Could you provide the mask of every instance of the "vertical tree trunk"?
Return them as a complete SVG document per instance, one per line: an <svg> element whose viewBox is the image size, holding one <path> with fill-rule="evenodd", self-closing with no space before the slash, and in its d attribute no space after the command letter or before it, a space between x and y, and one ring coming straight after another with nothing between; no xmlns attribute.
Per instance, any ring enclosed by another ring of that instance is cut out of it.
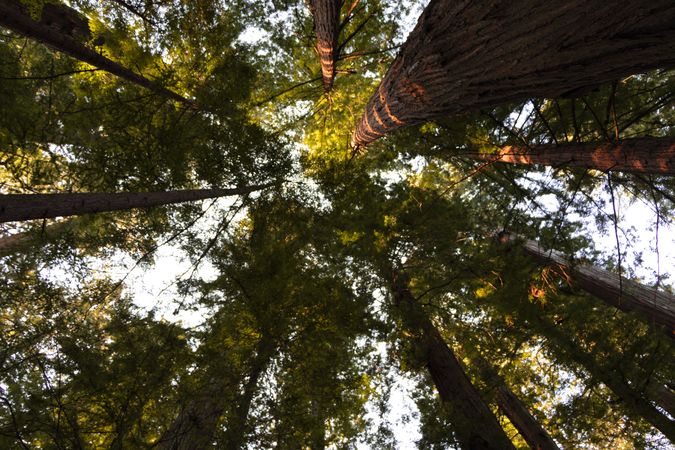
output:
<svg viewBox="0 0 675 450"><path fill-rule="evenodd" d="M107 58L55 27L49 26L32 19L21 3L16 0L3 0L0 4L0 25L29 38L39 41L74 58L106 71L161 95L174 99L189 106L194 108L194 103L178 94L154 83L148 79Z"/></svg>
<svg viewBox="0 0 675 450"><path fill-rule="evenodd" d="M337 59L337 46L339 30L339 15L341 0L310 0L310 7L314 20L314 26L317 39L317 50L320 58L324 89L326 93L331 90L335 76L335 67Z"/></svg>
<svg viewBox="0 0 675 450"><path fill-rule="evenodd" d="M478 367L482 376L489 385L494 387L495 391L495 400L499 408L509 419L527 443L532 449L543 450L559 450L559 448L550 436L530 413L527 409L517 397L508 387L502 379L485 359L478 355L473 360L474 365Z"/></svg>
<svg viewBox="0 0 675 450"><path fill-rule="evenodd" d="M675 175L675 138L671 137L663 138L646 138L625 139L616 144L592 142L588 143L565 143L558 145L551 144L528 147L518 147L508 146L502 147L495 153L461 153L460 156L467 156L489 161L518 164L539 164L557 167L578 167L606 171L613 171L656 174L661 175Z"/></svg>
<svg viewBox="0 0 675 450"><path fill-rule="evenodd" d="M437 329L419 306L411 293L403 276L399 274L394 277L394 297L405 327L415 338L416 344L426 358L426 365L443 402L451 407L452 420L460 446L465 449L505 449L514 448L495 417L472 384L452 351L445 342Z"/></svg>
<svg viewBox="0 0 675 450"><path fill-rule="evenodd" d="M247 187L227 189L203 189L176 191L137 193L139 192L121 193L26 194L16 194L0 195L0 222L17 221L35 219L41 219L101 212L134 209L226 196L233 195L241 195L269 187L269 185L255 185Z"/></svg>
<svg viewBox="0 0 675 450"><path fill-rule="evenodd" d="M675 66L675 4L670 0L488 0L482 1L460 0L431 0L375 93L371 98L352 138L352 146L364 146L392 130L445 115L484 108L510 101L518 101L534 97L557 97L586 86L612 81L627 75L657 68Z"/></svg>
<svg viewBox="0 0 675 450"><path fill-rule="evenodd" d="M624 311L634 311L644 318L648 323L663 325L668 337L675 338L675 296L645 286L603 269L592 266L580 265L573 266L558 252L541 248L537 242L525 239L523 246L526 253L542 264L551 265L555 271L565 278L569 279L583 290ZM501 233L499 237L501 242L507 242L518 237L508 233Z"/></svg>

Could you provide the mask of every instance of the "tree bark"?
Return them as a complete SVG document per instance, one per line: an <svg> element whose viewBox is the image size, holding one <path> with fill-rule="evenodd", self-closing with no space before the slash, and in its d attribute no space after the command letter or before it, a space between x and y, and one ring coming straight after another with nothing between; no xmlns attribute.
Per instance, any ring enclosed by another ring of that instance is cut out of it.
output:
<svg viewBox="0 0 675 450"><path fill-rule="evenodd" d="M0 4L0 25L31 39L41 42L76 59L113 74L156 93L180 102L191 107L195 106L194 102L176 93L156 84L148 79L105 57L57 28L46 25L31 18L21 3L16 0L3 0Z"/></svg>
<svg viewBox="0 0 675 450"><path fill-rule="evenodd" d="M473 358L474 365L478 367L484 380L495 389L495 400L499 408L509 419L529 446L533 449L542 450L559 450L558 446L512 391L508 387L503 380L485 359L479 355Z"/></svg>
<svg viewBox="0 0 675 450"><path fill-rule="evenodd" d="M619 143L598 143L600 142L551 144L523 147L506 146L502 147L495 153L463 153L459 155L495 162L532 165L539 164L557 167L578 167L603 171L612 171L655 174L660 175L675 175L675 137L660 138L646 137L621 140Z"/></svg>
<svg viewBox="0 0 675 450"><path fill-rule="evenodd" d="M271 186L268 184L228 189L204 189L160 192L100 193L30 194L16 194L0 195L0 222L16 221L51 218L101 212L125 210L137 208L142 208L233 195L242 195Z"/></svg>
<svg viewBox="0 0 675 450"><path fill-rule="evenodd" d="M394 291L395 301L407 331L415 337L416 345L425 357L426 365L443 402L451 407L452 419L458 442L463 449L505 449L514 448L495 417L472 384L453 352L445 342L437 329L425 314L410 291L402 275L398 274L394 276Z"/></svg>
<svg viewBox="0 0 675 450"><path fill-rule="evenodd" d="M317 39L317 50L320 58L324 90L327 92L331 90L335 76L335 67L337 59L337 46L339 30L339 22L340 0L310 0L310 7L314 20L314 26Z"/></svg>
<svg viewBox="0 0 675 450"><path fill-rule="evenodd" d="M438 117L536 97L556 98L584 87L612 81L631 74L675 66L675 4L670 0L490 0L482 1L460 0L431 0L367 106L365 112L352 137L352 146L364 146L395 129L423 122Z"/></svg>
<svg viewBox="0 0 675 450"><path fill-rule="evenodd" d="M36 245L40 245L67 231L76 225L71 218L46 225L39 233L35 231L28 231L20 232L0 237L0 256L6 255L23 250L34 250Z"/></svg>
<svg viewBox="0 0 675 450"><path fill-rule="evenodd" d="M530 240L524 240L523 247L526 253L542 264L549 265L560 275L571 281L585 291L613 306L624 311L636 311L647 323L662 325L669 337L675 338L675 296L640 284L603 269L592 266L582 265L571 265L560 252L542 249L537 242ZM501 242L517 239L516 235L502 232L499 237Z"/></svg>

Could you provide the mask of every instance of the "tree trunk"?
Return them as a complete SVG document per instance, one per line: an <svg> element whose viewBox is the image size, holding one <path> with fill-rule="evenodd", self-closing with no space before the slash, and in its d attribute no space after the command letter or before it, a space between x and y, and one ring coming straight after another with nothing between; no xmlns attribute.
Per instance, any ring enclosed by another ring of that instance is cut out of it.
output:
<svg viewBox="0 0 675 450"><path fill-rule="evenodd" d="M560 252L542 249L537 242L530 240L525 240L523 246L525 252L542 264L549 265L560 275L571 281L585 291L613 306L624 311L634 311L644 318L649 324L656 324L664 326L667 334L670 338L675 338L675 296L640 284L603 269L592 266L580 265L571 265ZM501 242L517 239L516 235L502 232L499 237Z"/></svg>
<svg viewBox="0 0 675 450"><path fill-rule="evenodd" d="M83 44L67 33L61 28L53 27L32 19L21 3L16 0L3 0L0 4L0 25L24 36L41 42L76 59L113 74L156 93L178 101L192 107L196 105L190 100L185 98L180 95L154 83L148 79L109 59Z"/></svg>
<svg viewBox="0 0 675 450"><path fill-rule="evenodd" d="M490 387L494 387L495 391L495 400L499 408L509 419L529 446L533 449L542 450L559 450L559 448L550 436L516 396L508 387L503 380L487 361L479 355L472 359L474 365L479 368L481 375Z"/></svg>
<svg viewBox="0 0 675 450"><path fill-rule="evenodd" d="M647 391L656 404L658 406L668 413L671 417L675 417L675 389L673 389L671 385L662 383L657 381L649 384L647 388Z"/></svg>
<svg viewBox="0 0 675 450"><path fill-rule="evenodd" d="M459 444L464 449L505 449L514 448L495 417L472 384L455 355L445 342L437 329L425 314L411 293L404 278L399 274L394 277L395 301L407 331L413 335L417 346L425 356L426 365L443 402L451 407L452 420Z"/></svg>
<svg viewBox="0 0 675 450"><path fill-rule="evenodd" d="M675 137L661 138L647 137L643 138L625 139L618 143L565 143L558 145L551 144L528 147L518 147L508 146L502 147L495 153L460 153L460 155L496 162L518 164L539 164L557 167L578 167L597 170L655 174L662 175L675 175Z"/></svg>
<svg viewBox="0 0 675 450"><path fill-rule="evenodd" d="M198 397L188 400L187 404L181 411L170 427L157 444L157 450L199 450L211 447L218 421L222 415L224 410L222 403L223 393L211 387Z"/></svg>
<svg viewBox="0 0 675 450"><path fill-rule="evenodd" d="M317 39L317 50L320 58L324 90L328 92L331 90L335 76L335 67L338 54L336 55L339 30L339 22L340 0L310 0L310 7L314 20L314 26Z"/></svg>
<svg viewBox="0 0 675 450"><path fill-rule="evenodd" d="M142 208L233 195L241 195L269 187L269 184L227 189L205 189L159 192L101 193L29 194L16 194L0 195L0 222L18 221L34 219L41 219L101 212L124 210Z"/></svg>
<svg viewBox="0 0 675 450"><path fill-rule="evenodd" d="M581 88L615 80L631 74L675 66L675 3L671 0L488 0L482 1L458 0L431 0L367 106L364 114L352 137L352 145L356 147L366 145L394 129L423 122L441 116L489 107L511 101L520 101L534 97L554 98Z"/></svg>

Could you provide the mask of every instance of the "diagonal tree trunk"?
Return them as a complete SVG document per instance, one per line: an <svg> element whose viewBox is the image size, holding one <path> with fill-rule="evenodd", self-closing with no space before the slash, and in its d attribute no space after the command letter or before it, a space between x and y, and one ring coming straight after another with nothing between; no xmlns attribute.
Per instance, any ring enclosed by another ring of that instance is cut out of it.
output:
<svg viewBox="0 0 675 450"><path fill-rule="evenodd" d="M597 142L581 143L546 144L528 147L503 146L495 153L463 153L459 155L495 162L530 165L539 164L557 167L578 167L597 170L656 174L661 175L675 175L675 137L664 137L658 138L646 137L621 140L619 143L601 143Z"/></svg>
<svg viewBox="0 0 675 450"><path fill-rule="evenodd" d="M414 337L416 345L425 356L426 365L443 402L451 407L452 420L460 446L464 449L505 449L514 448L495 417L472 384L455 355L445 342L437 329L425 314L408 288L406 279L401 274L396 274L393 281L394 287L394 298L405 328Z"/></svg>
<svg viewBox="0 0 675 450"><path fill-rule="evenodd" d="M28 14L22 4L16 0L3 0L0 4L0 25L29 38L39 41L78 60L85 62L93 66L118 76L124 79L154 92L185 104L191 107L195 106L194 102L176 93L156 84L150 80L111 60L98 53L56 27L50 26L35 20Z"/></svg>
<svg viewBox="0 0 675 450"><path fill-rule="evenodd" d="M156 206L234 195L242 195L266 188L271 185L267 184L237 188L225 189L203 189L159 192L99 193L30 194L16 194L0 195L0 222L16 221L51 218L101 212L115 211Z"/></svg>
<svg viewBox="0 0 675 450"><path fill-rule="evenodd" d="M339 15L341 0L310 0L310 9L314 19L314 26L317 39L317 50L320 58L324 90L328 92L331 90L335 76L335 67L337 59L337 47L339 31Z"/></svg>
<svg viewBox="0 0 675 450"><path fill-rule="evenodd" d="M504 381L486 360L479 355L472 358L473 363L479 370L483 378L490 386L494 387L495 393L495 400L499 408L509 419L529 446L534 449L543 450L559 450L559 448L547 432L531 414L518 398L508 387Z"/></svg>
<svg viewBox="0 0 675 450"><path fill-rule="evenodd" d="M526 253L542 264L551 265L556 272L565 278L569 279L583 290L624 311L634 311L651 324L658 324L664 326L667 334L670 338L675 338L675 296L640 284L603 269L592 266L582 265L571 265L560 252L542 249L536 241L524 240L523 247ZM500 242L504 243L518 238L518 236L504 232L499 235Z"/></svg>
<svg viewBox="0 0 675 450"><path fill-rule="evenodd" d="M423 122L441 116L489 107L502 103L536 97L554 98L586 86L612 81L627 75L658 68L675 67L675 3L671 0L488 0L482 1L460 0L431 0L375 93L367 104L365 112L352 137L352 146L364 146L397 128Z"/></svg>

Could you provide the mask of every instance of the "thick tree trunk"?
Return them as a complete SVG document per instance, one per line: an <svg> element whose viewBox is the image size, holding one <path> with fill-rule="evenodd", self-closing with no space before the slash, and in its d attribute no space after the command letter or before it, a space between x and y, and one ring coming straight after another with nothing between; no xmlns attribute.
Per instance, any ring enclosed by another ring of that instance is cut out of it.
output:
<svg viewBox="0 0 675 450"><path fill-rule="evenodd" d="M671 385L662 383L657 381L649 384L647 388L647 392L657 405L665 411L672 417L675 417L675 391Z"/></svg>
<svg viewBox="0 0 675 450"><path fill-rule="evenodd" d="M487 361L480 356L476 356L473 360L474 365L479 368L481 375L490 386L494 387L495 391L495 400L499 408L509 419L527 443L532 449L543 450L559 450L559 448L550 436L516 396L508 387L502 379Z"/></svg>
<svg viewBox="0 0 675 450"><path fill-rule="evenodd" d="M222 403L223 394L220 389L206 389L204 394L189 400L157 445L158 450L198 450L211 448L218 421L222 415L224 410Z"/></svg>
<svg viewBox="0 0 675 450"><path fill-rule="evenodd" d="M582 265L571 265L561 253L541 248L537 242L525 239L523 246L525 252L542 264L551 265L555 271L587 292L624 311L634 311L643 317L648 323L662 325L669 337L675 338L675 296L640 284L603 269L592 266ZM507 242L518 237L508 233L501 233L499 237L501 242Z"/></svg>
<svg viewBox="0 0 675 450"><path fill-rule="evenodd" d="M60 28L50 26L32 19L21 3L16 0L3 0L0 4L0 25L29 38L39 41L74 58L106 71L161 95L174 99L189 106L194 108L194 102L180 95L154 83L148 79L105 57L80 42Z"/></svg>
<svg viewBox="0 0 675 450"><path fill-rule="evenodd" d="M324 90L328 92L331 90L335 76L335 67L337 59L337 46L339 30L339 22L340 0L310 0L310 7L314 20L314 26L317 39L317 50L320 58Z"/></svg>
<svg viewBox="0 0 675 450"><path fill-rule="evenodd" d="M0 195L0 222L18 221L34 219L41 219L101 212L124 210L149 207L233 195L241 195L269 187L269 185L255 185L241 188L223 189L204 189L160 192L100 193L28 194L16 194Z"/></svg>
<svg viewBox="0 0 675 450"><path fill-rule="evenodd" d="M364 114L352 137L352 146L364 146L396 128L419 123L438 117L536 97L554 98L587 86L615 80L627 75L655 69L675 66L675 3L671 0L490 0L481 1L461 0L431 0L375 93L371 98Z"/></svg>
<svg viewBox="0 0 675 450"><path fill-rule="evenodd" d="M395 290L394 294L396 304L400 311L400 315L408 332L415 336L416 344L426 358L426 365L443 402L451 407L452 419L458 441L463 449L505 449L514 448L495 417L472 384L453 352L445 342L439 332L420 307L407 286L407 282L402 275L396 275L394 281Z"/></svg>
<svg viewBox="0 0 675 450"><path fill-rule="evenodd" d="M565 143L558 145L551 144L528 147L520 147L508 146L502 147L495 153L461 153L461 155L495 162L532 165L539 164L557 167L578 167L597 170L655 174L662 175L675 175L675 137L661 138L647 137L643 138L625 139L618 143Z"/></svg>

